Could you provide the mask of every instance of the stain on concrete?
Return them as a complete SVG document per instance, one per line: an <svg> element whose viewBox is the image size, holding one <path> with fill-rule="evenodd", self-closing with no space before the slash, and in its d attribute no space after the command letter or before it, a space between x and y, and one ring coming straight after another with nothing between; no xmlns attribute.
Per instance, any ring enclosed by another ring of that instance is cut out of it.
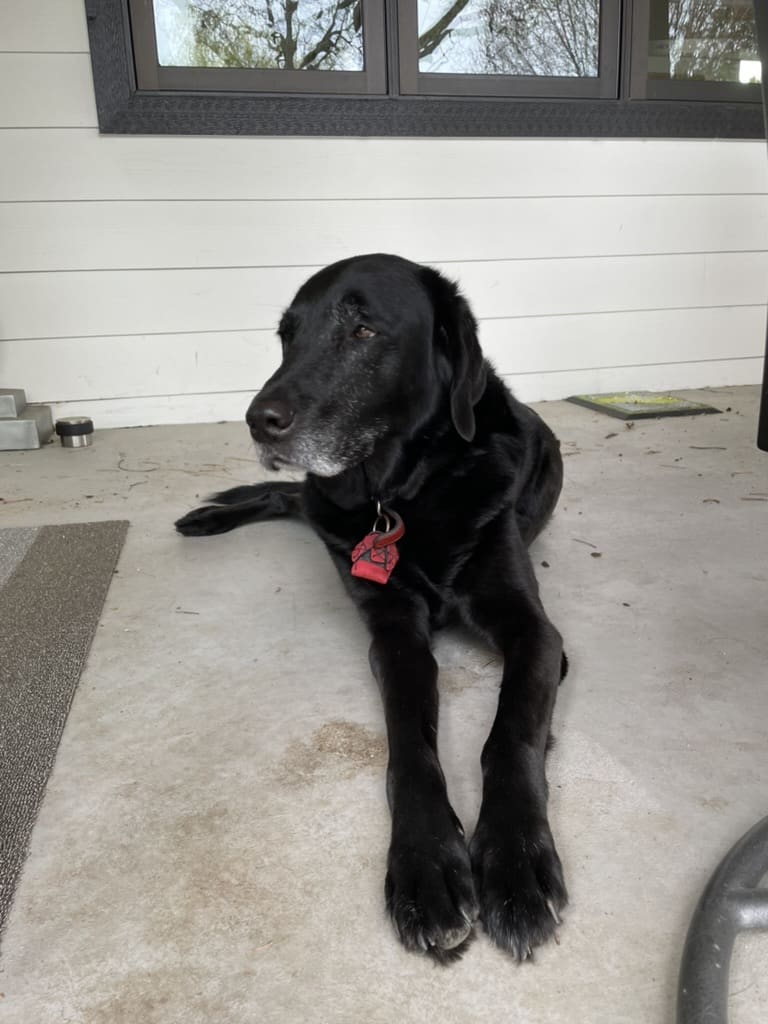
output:
<svg viewBox="0 0 768 1024"><path fill-rule="evenodd" d="M499 685L504 662L497 656L486 655L484 661L480 658L470 660L466 663L447 666L441 669L439 676L439 687L441 692L447 695L459 695L478 686L487 683Z"/></svg>
<svg viewBox="0 0 768 1024"><path fill-rule="evenodd" d="M65 1018L79 1024L143 1024L164 1024L183 1019L196 1022L215 1021L219 1024L232 1024L243 1019L238 1012L237 1003L247 989L245 982L254 980L241 977L206 985L199 969L175 965L131 971L118 974L118 985L112 993L84 1008L78 1016Z"/></svg>
<svg viewBox="0 0 768 1024"><path fill-rule="evenodd" d="M697 802L704 808L713 810L718 812L726 809L730 806L730 801L724 798L715 796L717 797L697 797Z"/></svg>
<svg viewBox="0 0 768 1024"><path fill-rule="evenodd" d="M175 828L177 835L186 839L192 839L198 837L214 836L220 834L222 827L228 816L228 809L224 803L220 801L180 816L176 819Z"/></svg>
<svg viewBox="0 0 768 1024"><path fill-rule="evenodd" d="M351 777L368 768L384 769L387 759L387 746L385 737L357 723L341 720L333 720L323 725L314 732L309 742L295 741L289 745L275 772L277 781L287 787L302 787L324 778L342 779Z"/></svg>
<svg viewBox="0 0 768 1024"><path fill-rule="evenodd" d="M503 667L503 659L500 654L464 634L460 633L455 636L443 639L437 653L439 668L438 685L441 693L454 696L479 687L498 685L501 679Z"/></svg>

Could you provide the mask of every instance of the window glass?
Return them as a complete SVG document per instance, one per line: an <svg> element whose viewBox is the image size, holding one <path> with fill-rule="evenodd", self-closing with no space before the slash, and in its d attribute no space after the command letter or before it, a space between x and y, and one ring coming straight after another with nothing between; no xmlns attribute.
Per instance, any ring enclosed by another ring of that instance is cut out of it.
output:
<svg viewBox="0 0 768 1024"><path fill-rule="evenodd" d="M694 80L714 82L760 82L761 69L756 40L753 1L749 0L651 0L648 71L650 79Z"/></svg>
<svg viewBox="0 0 768 1024"><path fill-rule="evenodd" d="M364 69L361 2L357 0L153 0L159 65L169 67L214 67L298 70L358 71Z"/></svg>
<svg viewBox="0 0 768 1024"><path fill-rule="evenodd" d="M439 0L418 0L419 71L434 73L566 77L598 77L600 0Z"/></svg>

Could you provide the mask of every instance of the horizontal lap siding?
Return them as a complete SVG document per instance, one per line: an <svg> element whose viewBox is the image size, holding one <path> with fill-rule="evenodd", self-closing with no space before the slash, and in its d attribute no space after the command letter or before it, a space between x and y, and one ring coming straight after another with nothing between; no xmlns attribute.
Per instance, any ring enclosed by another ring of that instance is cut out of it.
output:
<svg viewBox="0 0 768 1024"><path fill-rule="evenodd" d="M5 53L0 56L0 123L5 127L50 127L55 128L96 127L97 121L89 55L72 53L49 54Z"/></svg>
<svg viewBox="0 0 768 1024"><path fill-rule="evenodd" d="M7 131L0 169L0 197L14 201L57 200L244 200L450 198L730 194L766 194L765 145L755 141L579 140L494 140L340 139L103 136L89 129L48 129Z"/></svg>
<svg viewBox="0 0 768 1024"><path fill-rule="evenodd" d="M8 52L35 52L39 53L88 52L88 39L85 6L83 0L4 0L0 7L0 50Z"/></svg>
<svg viewBox="0 0 768 1024"><path fill-rule="evenodd" d="M65 273L24 273L0 275L0 304L6 337L14 339L258 329L274 327L284 306L313 267L76 271ZM448 264L442 268L461 283L480 320L689 307L763 305L768 274L768 253L700 254ZM691 357L698 353L691 339L683 340ZM722 355L728 355L726 340Z"/></svg>
<svg viewBox="0 0 768 1024"><path fill-rule="evenodd" d="M744 364L737 369L742 376L756 359L753 339L762 329L765 318L762 305L749 306L556 316L480 321L485 352L500 372L515 379L517 389L527 387L526 378L536 377L545 397L555 397L561 381L598 375L610 369L630 381L634 374L662 373L660 367L674 367L678 376L697 363L704 367L711 363ZM70 369L70 401L89 401L96 395L125 402L134 397L143 401L177 393L180 378L191 394L243 394L239 404L244 408L247 396L275 371L279 360L279 345L271 328L258 330L100 336L65 339L38 338L10 347L4 368L9 380L24 380L35 376L42 395L54 396L60 387L62 354L76 350L78 360ZM696 359L688 359L684 339L693 334L698 338ZM723 336L729 337L728 356L723 358ZM640 352L644 363L626 362L637 357ZM724 366L711 369L722 374Z"/></svg>
<svg viewBox="0 0 768 1024"><path fill-rule="evenodd" d="M278 357L273 325L298 284L317 267L355 252L384 250L435 264L461 283L479 318L485 351L523 399L549 399L579 391L716 386L758 381L765 321L768 209L764 147L760 143L622 140L405 140L98 137L81 0L9 0L0 15L0 220L0 374L5 385L25 387L33 400L55 403L55 410L92 413L101 426L240 418L253 390L274 370Z"/></svg>
<svg viewBox="0 0 768 1024"><path fill-rule="evenodd" d="M404 252L418 262L463 264L468 261L497 261L761 250L768 239L768 196L730 196L700 196L402 200L250 201L48 203L0 204L0 235L7 243L0 257L0 270L38 271L136 268L318 266L349 256L351 244L366 251Z"/></svg>
<svg viewBox="0 0 768 1024"><path fill-rule="evenodd" d="M755 357L744 361L699 362L642 367L608 367L581 371L567 370L536 376L533 394L536 401L558 400L566 395L641 390L655 391L726 387L754 384L761 372L762 358ZM55 405L57 415L90 415L99 428L139 425L202 422L242 421L254 392L238 390L228 392L191 392L142 397L100 399L86 398ZM519 397L525 398L531 394L531 376L512 374L506 375L505 379ZM253 461L252 447L244 427L241 454ZM242 478L243 482L251 482L246 469ZM716 394L712 403L718 405Z"/></svg>

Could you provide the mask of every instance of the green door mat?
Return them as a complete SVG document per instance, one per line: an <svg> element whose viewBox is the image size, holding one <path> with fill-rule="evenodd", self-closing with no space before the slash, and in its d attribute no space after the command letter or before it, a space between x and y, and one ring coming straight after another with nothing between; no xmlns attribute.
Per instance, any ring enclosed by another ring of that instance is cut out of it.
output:
<svg viewBox="0 0 768 1024"><path fill-rule="evenodd" d="M567 401L624 420L642 419L719 413L721 411L708 405L676 397L668 394L639 391L619 393L580 395L568 397Z"/></svg>

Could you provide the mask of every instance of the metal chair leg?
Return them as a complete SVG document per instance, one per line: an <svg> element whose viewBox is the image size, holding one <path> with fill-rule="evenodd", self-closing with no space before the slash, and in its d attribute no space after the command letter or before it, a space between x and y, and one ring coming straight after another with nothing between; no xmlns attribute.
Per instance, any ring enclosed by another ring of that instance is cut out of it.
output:
<svg viewBox="0 0 768 1024"><path fill-rule="evenodd" d="M768 870L768 816L743 836L722 861L703 892L689 927L680 968L678 991L677 1024L726 1024L730 960L736 934L741 931L756 929L768 929L768 889L755 888Z"/></svg>

